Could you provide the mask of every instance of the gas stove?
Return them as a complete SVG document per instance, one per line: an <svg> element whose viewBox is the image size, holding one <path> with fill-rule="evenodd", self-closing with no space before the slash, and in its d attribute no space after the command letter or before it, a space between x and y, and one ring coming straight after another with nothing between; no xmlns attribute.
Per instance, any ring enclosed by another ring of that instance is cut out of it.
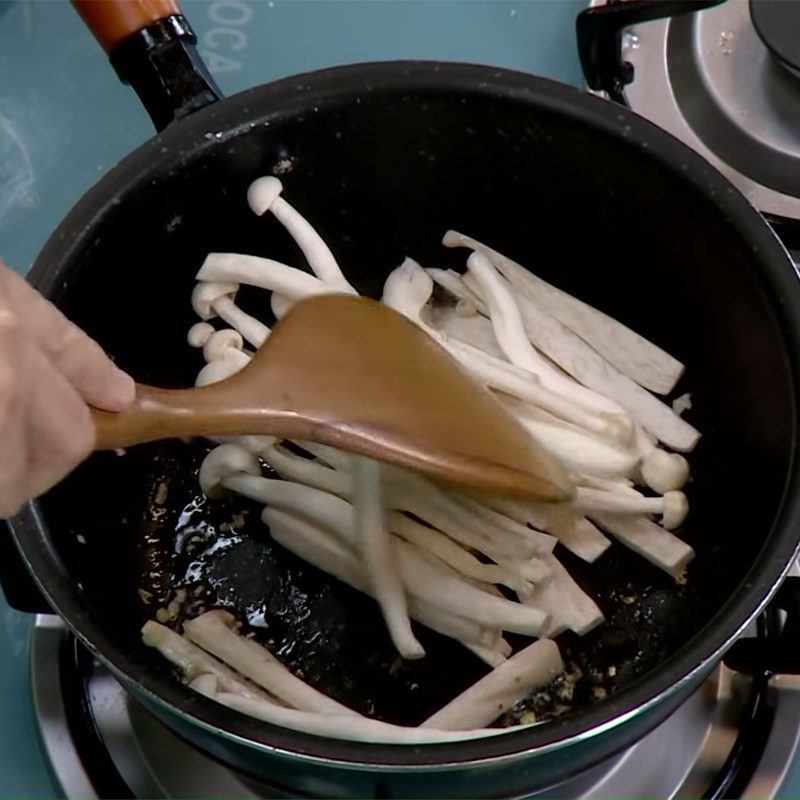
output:
<svg viewBox="0 0 800 800"><path fill-rule="evenodd" d="M126 695L110 673L79 647L55 616L39 616L33 621L0 602L0 688L5 702L0 721L0 797L297 797L290 787L266 786L219 765L177 738ZM587 0L386 0L370 3L353 0L219 0L190 4L186 10L199 35L200 48L221 88L228 93L285 75L333 64L393 58L427 58L482 62L541 74L577 85L584 84L575 44L574 22ZM3 258L24 272L57 222L95 179L152 132L133 92L119 84L104 57L66 4L0 0L0 74L10 77L0 83L0 237ZM612 66L628 62L624 78L611 87L594 86L683 138L733 180L758 207L778 218L800 218L800 191L753 162L777 149L791 170L792 116L780 113L798 87L791 63L779 62L751 24L746 0L730 0L700 13L646 22L630 19L611 40ZM749 679L720 667L671 718L628 751L547 793L565 797L800 797L800 679L789 676ZM714 147L736 127L769 134L750 151ZM706 93L695 105L716 105L715 109L687 108L687 85ZM685 8L690 3L644 0L644 4ZM762 87L776 107L765 108ZM643 3L625 1L629 10Z"/></svg>
<svg viewBox="0 0 800 800"><path fill-rule="evenodd" d="M597 16L587 22L582 57L593 90L626 105L692 147L737 186L756 208L775 219L800 220L800 131L794 110L800 99L800 44L784 35L800 26L800 4L792 0L691 0L676 3L671 0L594 0L589 4Z"/></svg>
<svg viewBox="0 0 800 800"><path fill-rule="evenodd" d="M238 773L199 752L158 721L124 691L112 674L77 643L57 616L38 615L31 636L31 669L33 702L43 748L56 780L66 798L140 797L157 798L286 798L299 796L290 787L269 785ZM788 796L785 780L797 756L800 739L800 676L781 676L770 681L745 678L721 666L665 723L620 755L543 793L527 797L604 798L738 797L760 799Z"/></svg>

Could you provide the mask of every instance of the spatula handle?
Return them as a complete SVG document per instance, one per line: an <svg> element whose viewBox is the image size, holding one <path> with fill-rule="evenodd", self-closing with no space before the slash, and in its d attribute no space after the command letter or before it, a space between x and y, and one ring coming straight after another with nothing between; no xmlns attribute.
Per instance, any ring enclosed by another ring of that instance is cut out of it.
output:
<svg viewBox="0 0 800 800"><path fill-rule="evenodd" d="M256 409L252 414L233 408L230 398L223 392L223 382L199 388L181 389L164 389L138 384L135 401L122 412L114 413L92 409L91 413L96 433L94 450L112 450L167 438L238 435L256 432L262 433L283 432L303 438L309 431L311 426L290 418L288 424L282 419L280 414L274 415L267 410Z"/></svg>
<svg viewBox="0 0 800 800"><path fill-rule="evenodd" d="M73 5L87 26L106 52L110 53L120 42L151 24L167 17L182 13L176 0L72 0Z"/></svg>
<svg viewBox="0 0 800 800"><path fill-rule="evenodd" d="M110 450L164 438L171 438L196 435L198 421L187 390L166 390L138 384L135 401L124 412L114 413L92 409L91 413L96 432L95 450Z"/></svg>

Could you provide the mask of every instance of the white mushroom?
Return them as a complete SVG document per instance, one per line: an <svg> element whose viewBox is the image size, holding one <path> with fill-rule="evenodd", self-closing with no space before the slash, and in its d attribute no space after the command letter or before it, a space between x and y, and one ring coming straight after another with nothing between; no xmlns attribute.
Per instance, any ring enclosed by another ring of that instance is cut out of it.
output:
<svg viewBox="0 0 800 800"><path fill-rule="evenodd" d="M323 714L286 708L264 700L256 700L224 691L206 695L211 699L234 710L277 726L301 731L314 735L360 742L418 745L432 743L458 741L495 735L501 732L493 729L464 731L442 731L430 728L406 727L393 725L362 716ZM208 690L208 682L199 682L198 688Z"/></svg>
<svg viewBox="0 0 800 800"><path fill-rule="evenodd" d="M223 296L213 302L212 307L219 317L239 333L243 339L256 348L260 347L269 335L270 329L259 320L240 309L229 296Z"/></svg>
<svg viewBox="0 0 800 800"><path fill-rule="evenodd" d="M227 358L231 351L241 351L244 345L242 337L238 332L232 329L224 329L213 333L208 338L203 346L203 354L206 361L211 362Z"/></svg>
<svg viewBox="0 0 800 800"><path fill-rule="evenodd" d="M647 497L636 492L609 492L587 487L577 487L576 496L571 505L579 511L587 513L597 511L618 514L635 514L658 515L662 517L661 523L664 528L671 530L681 525L688 514L688 501L684 493L679 491L669 491L660 497Z"/></svg>
<svg viewBox="0 0 800 800"><path fill-rule="evenodd" d="M145 623L141 631L143 644L158 649L169 661L178 666L186 680L191 681L202 675L213 677L221 690L238 694L246 697L265 698L265 693L260 688L237 675L227 666L166 626L151 620Z"/></svg>
<svg viewBox="0 0 800 800"><path fill-rule="evenodd" d="M545 557L552 572L551 579L536 587L530 597L520 598L523 603L531 603L550 614L550 623L544 635L553 637L568 629L579 635L584 635L603 622L604 618L600 609L591 597L584 592L554 555Z"/></svg>
<svg viewBox="0 0 800 800"><path fill-rule="evenodd" d="M483 625L536 636L547 623L547 616L532 608L522 609L520 604L497 597L475 588L454 572L446 571L425 560L415 548L400 540L394 540L393 547L404 585L409 593L437 604L454 614L465 614ZM238 474L221 481L224 487L262 503L302 515L332 531L352 549L355 545L355 526L352 506L342 499L309 487L294 483Z"/></svg>
<svg viewBox="0 0 800 800"><path fill-rule="evenodd" d="M187 334L187 341L190 346L194 348L202 348L208 339L215 331L214 327L207 322L202 321L192 325Z"/></svg>
<svg viewBox="0 0 800 800"><path fill-rule="evenodd" d="M551 639L541 639L520 651L463 692L423 722L421 727L428 727L446 730L467 730L488 725L535 690L548 684L564 671L564 665L557 645Z"/></svg>
<svg viewBox="0 0 800 800"><path fill-rule="evenodd" d="M270 303L272 312L276 319L281 319L288 311L294 303L294 301L288 297L276 292L271 293Z"/></svg>
<svg viewBox="0 0 800 800"><path fill-rule="evenodd" d="M409 257L386 277L382 300L428 333L478 381L486 385L537 441L571 470L577 489L574 500L553 505L471 495L438 487L418 475L309 442L294 443L307 453L302 456L264 436L218 437L224 444L210 453L200 469L200 484L211 497L226 489L266 505L261 514L277 543L378 601L397 650L407 658L424 655L410 624L410 618L458 641L495 669L438 718L455 713L461 726L484 725L524 695L518 682L533 679L533 673L515 674L514 685L503 688L502 677L522 661L503 638L503 630L530 636L554 635L569 629L581 636L603 621L602 612L552 553L557 541L588 563L597 560L612 543L597 527L677 578L694 555L691 548L667 530L681 525L689 510L682 488L690 474L687 460L670 450L690 451L700 434L647 390L669 392L683 369L680 363L621 324L555 288L479 242L449 231L444 244L471 248L465 276L450 270L425 270ZM219 316L230 328L217 332L206 321L194 325L187 338L208 360L195 384L214 383L242 369L263 342L270 328L235 305L236 288L244 284L268 290L274 316L280 319L294 303L309 296L354 291L322 238L281 195L283 185L273 176L252 183L247 199L256 215L271 212L301 248L313 275L270 259L232 253L210 253L199 271L191 303L203 321ZM260 671L264 692L248 697L248 681L225 669L197 669L185 676L194 690L259 717L328 735L348 736L364 719L347 709L315 713L296 710L315 691L290 675L288 686L299 693L289 701L272 684L284 685L285 669L253 641L242 646L227 617L206 617L208 648L230 647L225 656L247 674ZM368 737L360 728L353 739L411 741L385 725ZM434 280L456 297L456 304L432 306ZM560 658L552 642L539 641L522 653L539 651ZM263 457L283 480L262 478L258 456ZM634 487L644 483L662 496L648 498ZM183 651L176 645L164 655L179 660ZM501 585L516 592L519 602L500 591ZM467 722L461 712L480 715Z"/></svg>
<svg viewBox="0 0 800 800"><path fill-rule="evenodd" d="M254 286L282 294L292 299L298 299L315 295L335 293L337 291L311 274L270 259L254 256L230 253L209 253L196 277L198 281L243 284Z"/></svg>
<svg viewBox="0 0 800 800"><path fill-rule="evenodd" d="M214 610L184 623L185 635L195 644L218 658L244 676L297 709L349 716L357 713L313 688L295 676L265 648L251 639L239 635L230 627L235 624L235 618L226 611Z"/></svg>
<svg viewBox="0 0 800 800"><path fill-rule="evenodd" d="M525 332L536 348L584 386L615 401L637 421L670 447L689 452L695 445L699 437L697 430L678 416L674 410L653 396L595 350L566 325L547 313L539 304L541 294L516 291L515 300L522 318ZM453 272L428 270L430 275L458 297L477 298L478 309L488 315L490 310L474 290L479 288L469 273L462 278ZM463 339L473 345L480 346L479 342L469 338L470 329L463 327L457 331L458 323L445 317L445 330L449 327L451 334ZM497 266L506 262L505 257L465 237L460 237L466 242L471 242ZM642 340L647 347L651 344Z"/></svg>
<svg viewBox="0 0 800 800"><path fill-rule="evenodd" d="M194 287L191 298L192 307L195 312L202 320L206 321L219 315L213 307L216 301L223 297L233 300L239 288L238 283L230 282L206 281L199 281Z"/></svg>
<svg viewBox="0 0 800 800"><path fill-rule="evenodd" d="M690 546L644 516L615 514L604 512L593 512L589 515L600 526L626 546L675 578L680 578L695 554Z"/></svg>
<svg viewBox="0 0 800 800"><path fill-rule="evenodd" d="M425 651L414 635L409 620L403 582L396 563L388 530L380 476L380 464L366 457L353 455L353 504L357 549L365 568L365 574L372 587L372 592L379 604L395 647L403 658L416 659L424 657Z"/></svg>
<svg viewBox="0 0 800 800"><path fill-rule="evenodd" d="M360 591L373 597L355 553L323 527L295 514L268 507L262 511L262 519L269 527L274 540L304 560ZM453 614L426 600L410 595L408 599L408 608L412 617L433 630L462 642L488 646L492 645L495 635L472 620Z"/></svg>
<svg viewBox="0 0 800 800"><path fill-rule="evenodd" d="M560 460L562 464L575 473L607 477L626 476L632 473L639 462L638 451L621 447L560 420L546 411L528 403L522 403L515 398L500 396L501 402L532 435L536 440Z"/></svg>
<svg viewBox="0 0 800 800"><path fill-rule="evenodd" d="M234 444L222 444L209 452L201 464L198 477L202 491L210 498L219 497L224 493L223 481L233 475L242 474L257 476L261 474L261 469L257 456L251 452Z"/></svg>
<svg viewBox="0 0 800 800"><path fill-rule="evenodd" d="M630 427L630 423L621 407L611 400L584 387L557 370L541 356L531 344L525 329L520 311L509 284L496 271L488 259L478 252L474 252L468 257L467 266L480 288L482 296L487 304L498 344L511 362L530 371L539 377L543 385L589 410L607 415L626 427Z"/></svg>
<svg viewBox="0 0 800 800"><path fill-rule="evenodd" d="M624 436L619 426L606 415L594 414L572 400L542 385L540 381L530 374L512 364L502 362L468 344L457 341L448 341L446 347L451 354L479 380L492 389L533 404L561 419L579 426L587 431L613 441Z"/></svg>
<svg viewBox="0 0 800 800"><path fill-rule="evenodd" d="M642 459L639 470L642 478L649 487L662 494L669 491L680 489L685 485L688 480L690 471L688 461L682 455L661 450L643 430L637 428L637 443Z"/></svg>
<svg viewBox="0 0 800 800"><path fill-rule="evenodd" d="M478 241L451 230L444 235L443 244L448 247L466 247L480 252L491 261L520 294L542 305L543 310L578 334L610 363L644 387L661 394L669 394L684 371L683 365L676 359L622 324L578 299L548 284L517 263Z"/></svg>
<svg viewBox="0 0 800 800"><path fill-rule="evenodd" d="M229 347L224 357L207 363L200 371L195 381L195 386L199 387L212 384L223 380L238 372L249 363L250 357L242 351Z"/></svg>
<svg viewBox="0 0 800 800"><path fill-rule="evenodd" d="M417 324L425 327L420 315L431 296L433 288L433 281L417 262L407 256L400 266L391 271L384 284L382 298L383 304L399 312Z"/></svg>
<svg viewBox="0 0 800 800"><path fill-rule="evenodd" d="M253 212L260 216L269 210L286 229L298 245L315 275L331 287L346 293L356 293L344 276L330 249L315 229L297 210L281 197L282 185L279 179L273 176L267 176L258 179L252 183L248 190L248 202Z"/></svg>

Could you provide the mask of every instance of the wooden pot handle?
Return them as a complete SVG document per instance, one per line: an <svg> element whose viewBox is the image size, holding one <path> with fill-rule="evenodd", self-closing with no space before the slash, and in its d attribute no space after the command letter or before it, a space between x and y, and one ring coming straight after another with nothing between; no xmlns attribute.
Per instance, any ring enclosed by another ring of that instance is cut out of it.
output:
<svg viewBox="0 0 800 800"><path fill-rule="evenodd" d="M104 50L109 53L125 39L151 24L167 17L181 13L177 0L72 0L73 5Z"/></svg>

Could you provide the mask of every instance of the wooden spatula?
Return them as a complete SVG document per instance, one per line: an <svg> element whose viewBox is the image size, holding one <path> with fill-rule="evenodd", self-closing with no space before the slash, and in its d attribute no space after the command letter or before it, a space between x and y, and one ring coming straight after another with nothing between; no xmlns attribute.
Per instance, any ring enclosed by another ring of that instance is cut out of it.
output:
<svg viewBox="0 0 800 800"><path fill-rule="evenodd" d="M332 294L304 300L288 312L245 368L224 381L198 388L170 390L138 385L136 402L124 413L93 412L97 431L96 449L112 449L165 438L216 435L267 434L289 439L315 441L421 472L440 481L479 491L550 501L569 499L573 491L565 470L508 414L487 389L475 383L449 355L425 333L396 312L369 299Z"/></svg>

